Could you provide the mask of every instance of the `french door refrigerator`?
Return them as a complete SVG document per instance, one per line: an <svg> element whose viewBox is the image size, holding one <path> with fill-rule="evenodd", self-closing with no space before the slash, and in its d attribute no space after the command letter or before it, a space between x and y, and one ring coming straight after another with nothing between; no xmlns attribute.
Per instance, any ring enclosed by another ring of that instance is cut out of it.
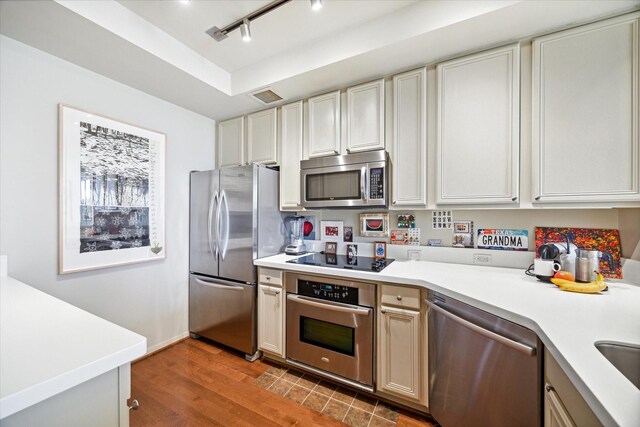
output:
<svg viewBox="0 0 640 427"><path fill-rule="evenodd" d="M252 260L281 252L285 245L284 213L279 212L278 171L259 165L208 170L190 173L190 267L189 290L189 329L192 337L204 337L244 352L251 361L256 352L256 324L257 272Z"/></svg>

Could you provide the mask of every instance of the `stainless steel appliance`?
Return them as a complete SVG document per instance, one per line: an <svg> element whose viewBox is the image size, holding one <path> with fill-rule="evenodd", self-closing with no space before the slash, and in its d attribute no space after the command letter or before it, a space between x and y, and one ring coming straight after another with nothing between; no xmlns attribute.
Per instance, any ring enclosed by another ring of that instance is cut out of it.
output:
<svg viewBox="0 0 640 427"><path fill-rule="evenodd" d="M315 208L338 207L355 208L370 207L383 208L388 206L389 182L389 164L387 151L382 150L336 156L322 157L301 161L301 205L306 208Z"/></svg>
<svg viewBox="0 0 640 427"><path fill-rule="evenodd" d="M189 329L192 335L205 337L244 352L250 360L256 352L256 321L255 317L257 272L253 264L254 259L272 255L280 252L285 245L284 216L279 211L278 188L278 172L263 166L255 165L190 173L190 236Z"/></svg>
<svg viewBox="0 0 640 427"><path fill-rule="evenodd" d="M429 329L429 362L430 382L429 401L430 413L444 427L481 425L498 426L531 426L540 427L542 410L541 401L542 361L541 344L535 333L528 329L433 291L429 291L427 300Z"/></svg>
<svg viewBox="0 0 640 427"><path fill-rule="evenodd" d="M575 277L577 282L591 282L596 280L597 274L600 270L600 259L603 255L600 251L581 248L577 250L576 269L576 273Z"/></svg>
<svg viewBox="0 0 640 427"><path fill-rule="evenodd" d="M307 251L306 246L304 242L304 230L305 216L293 216L288 218L287 217L287 221L288 233L290 237L290 242L285 249L285 253L293 255L303 254Z"/></svg>
<svg viewBox="0 0 640 427"><path fill-rule="evenodd" d="M375 291L375 284L334 279L318 276L286 273L287 304L286 309L286 360L288 364L300 367L360 389L373 392L374 315Z"/></svg>
<svg viewBox="0 0 640 427"><path fill-rule="evenodd" d="M358 270L364 271L379 272L395 260L390 258L382 259L377 259L361 256L355 256L328 254L313 253L302 257L286 261L288 263L309 265L343 269Z"/></svg>

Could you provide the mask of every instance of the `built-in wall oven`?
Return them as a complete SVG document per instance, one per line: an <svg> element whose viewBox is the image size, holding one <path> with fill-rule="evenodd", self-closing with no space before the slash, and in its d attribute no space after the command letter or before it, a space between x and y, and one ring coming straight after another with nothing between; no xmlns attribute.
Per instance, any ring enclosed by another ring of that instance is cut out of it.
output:
<svg viewBox="0 0 640 427"><path fill-rule="evenodd" d="M388 206L389 180L389 164L387 151L382 150L335 156L322 157L301 161L301 207L310 208L342 207L347 208L370 207L383 208Z"/></svg>
<svg viewBox="0 0 640 427"><path fill-rule="evenodd" d="M360 389L373 392L374 315L375 291L375 284L292 273L286 273L286 288L287 292L286 305L286 359L288 364L300 367Z"/></svg>

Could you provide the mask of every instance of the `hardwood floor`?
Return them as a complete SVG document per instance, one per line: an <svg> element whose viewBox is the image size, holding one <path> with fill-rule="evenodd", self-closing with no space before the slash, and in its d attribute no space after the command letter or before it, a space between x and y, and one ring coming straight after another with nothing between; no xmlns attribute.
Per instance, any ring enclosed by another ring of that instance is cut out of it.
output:
<svg viewBox="0 0 640 427"><path fill-rule="evenodd" d="M242 355L212 344L189 338L132 365L132 398L137 399L141 405L137 411L130 411L130 423L132 427L149 426L345 426L342 422L293 401L276 393L254 383L267 370L273 372L276 368L264 361L247 362ZM433 426L428 420L400 411L397 420L397 427Z"/></svg>

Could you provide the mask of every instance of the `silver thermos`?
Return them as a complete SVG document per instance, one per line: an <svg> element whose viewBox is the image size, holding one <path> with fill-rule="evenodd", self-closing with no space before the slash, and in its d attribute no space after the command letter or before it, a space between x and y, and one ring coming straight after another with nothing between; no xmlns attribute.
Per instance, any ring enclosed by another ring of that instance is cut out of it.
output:
<svg viewBox="0 0 640 427"><path fill-rule="evenodd" d="M576 273L575 277L577 282L591 282L596 280L597 276L597 272L599 272L599 264L602 254L599 250L581 249L577 249L576 266Z"/></svg>

